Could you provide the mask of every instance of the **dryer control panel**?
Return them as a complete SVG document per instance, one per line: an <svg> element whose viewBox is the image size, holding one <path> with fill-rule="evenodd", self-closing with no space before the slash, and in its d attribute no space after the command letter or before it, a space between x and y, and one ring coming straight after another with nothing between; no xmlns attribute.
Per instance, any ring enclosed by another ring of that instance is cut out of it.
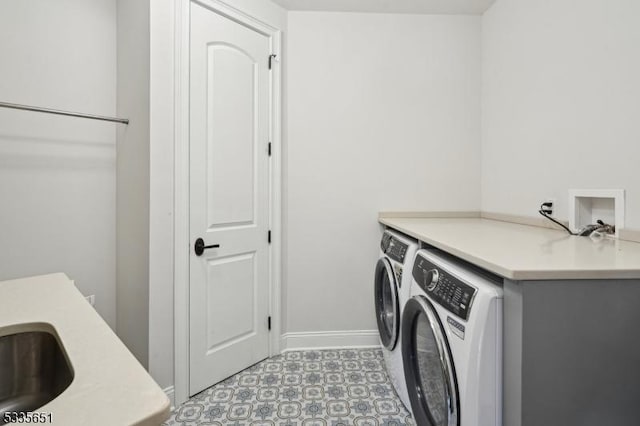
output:
<svg viewBox="0 0 640 426"><path fill-rule="evenodd" d="M405 260L408 245L399 240L395 238L391 235L385 232L383 235L381 242L381 248L382 252L392 259L403 264Z"/></svg>
<svg viewBox="0 0 640 426"><path fill-rule="evenodd" d="M465 320L469 317L471 305L477 289L465 283L442 269L438 267L428 260L419 255L416 258L413 270L413 277L417 284L435 301L452 313Z"/></svg>

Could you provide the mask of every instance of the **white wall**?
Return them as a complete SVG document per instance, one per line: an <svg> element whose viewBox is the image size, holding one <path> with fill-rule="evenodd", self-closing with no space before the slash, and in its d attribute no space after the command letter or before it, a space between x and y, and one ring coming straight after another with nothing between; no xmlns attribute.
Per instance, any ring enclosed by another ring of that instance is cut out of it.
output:
<svg viewBox="0 0 640 426"><path fill-rule="evenodd" d="M149 356L149 372L164 389L174 384L174 299L173 282L174 268L174 217L173 213L174 191L174 154L174 85L173 81L174 63L174 0L149 0L150 14L150 142L149 159L150 163L149 280L148 320Z"/></svg>
<svg viewBox="0 0 640 426"><path fill-rule="evenodd" d="M117 0L117 108L118 114L131 119L128 126L120 128L118 133L117 172L117 335L144 366L148 367L149 347L149 282L150 142L149 117L150 70L149 57L150 28L149 1Z"/></svg>
<svg viewBox="0 0 640 426"><path fill-rule="evenodd" d="M111 327L115 327L115 137L117 124L28 112L0 109L0 280L54 272L65 272L85 295L96 294L96 309ZM1 65L0 100L112 116L116 113L116 9L114 0L5 0L0 3L0 61Z"/></svg>
<svg viewBox="0 0 640 426"><path fill-rule="evenodd" d="M638 160L640 156L640 55L640 3L636 0L590 0L577 2L572 0L539 1L521 0L498 0L484 16L482 21L483 65L482 210L534 216L539 205L545 198L555 198L557 202L557 217L568 219L568 188L622 188L627 190L626 226L640 229L640 180L638 176Z"/></svg>
<svg viewBox="0 0 640 426"><path fill-rule="evenodd" d="M443 210L478 210L480 202L480 17L469 16L399 15L293 12L289 14L288 55L288 83L287 234L286 332L355 330L376 329L373 306L372 279L378 252L380 234L377 218L378 211Z"/></svg>

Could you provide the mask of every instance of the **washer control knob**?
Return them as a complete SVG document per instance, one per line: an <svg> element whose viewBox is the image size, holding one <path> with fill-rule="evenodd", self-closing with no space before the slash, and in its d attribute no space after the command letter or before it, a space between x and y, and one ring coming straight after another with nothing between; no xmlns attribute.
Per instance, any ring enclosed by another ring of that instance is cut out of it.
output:
<svg viewBox="0 0 640 426"><path fill-rule="evenodd" d="M439 273L437 269L432 269L428 271L427 271L425 275L425 282L427 286L427 290L429 291L433 291L437 286L439 281Z"/></svg>

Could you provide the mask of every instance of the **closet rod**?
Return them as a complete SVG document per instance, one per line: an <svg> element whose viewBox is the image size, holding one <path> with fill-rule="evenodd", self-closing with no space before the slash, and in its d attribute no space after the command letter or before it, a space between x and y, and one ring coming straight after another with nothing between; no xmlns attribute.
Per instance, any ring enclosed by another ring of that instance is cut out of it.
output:
<svg viewBox="0 0 640 426"><path fill-rule="evenodd" d="M89 114L72 112L32 106L17 104L2 102L0 102L0 107L21 110L32 111L53 114L59 115L76 117L97 120L120 123L125 124L129 124L129 120L121 118L111 117Z"/></svg>

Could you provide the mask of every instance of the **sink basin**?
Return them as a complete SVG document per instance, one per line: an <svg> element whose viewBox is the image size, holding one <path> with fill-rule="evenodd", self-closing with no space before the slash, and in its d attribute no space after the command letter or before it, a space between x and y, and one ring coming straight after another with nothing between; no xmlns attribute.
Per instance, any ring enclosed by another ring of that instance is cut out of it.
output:
<svg viewBox="0 0 640 426"><path fill-rule="evenodd" d="M24 412L35 411L61 394L71 383L73 379L73 371L62 346L53 332L41 331L30 331L7 335L0 337L0 425L5 424L3 420L5 412Z"/></svg>

